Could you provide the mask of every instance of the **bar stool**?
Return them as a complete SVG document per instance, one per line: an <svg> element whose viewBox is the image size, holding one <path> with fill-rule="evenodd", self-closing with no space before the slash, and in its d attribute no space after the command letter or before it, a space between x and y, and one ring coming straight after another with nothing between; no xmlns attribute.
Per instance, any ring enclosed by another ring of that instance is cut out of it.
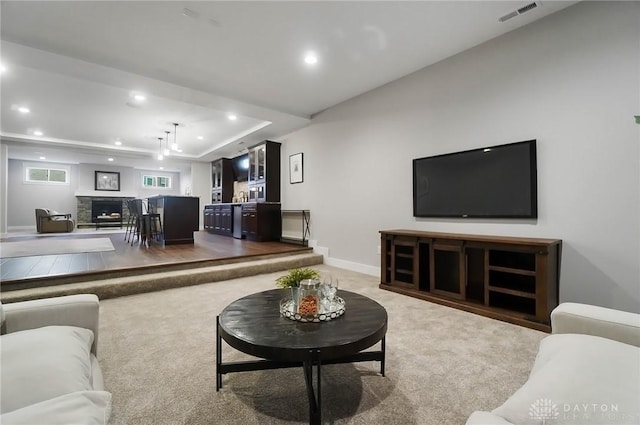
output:
<svg viewBox="0 0 640 425"><path fill-rule="evenodd" d="M142 211L143 206L142 199L133 199L127 201L127 205L129 209L130 215L130 219L128 222L128 226L126 235L128 231L128 237L127 242L131 242L131 245L133 245L134 241L139 241L142 235L143 243L145 240L145 230L144 219Z"/></svg>
<svg viewBox="0 0 640 425"><path fill-rule="evenodd" d="M148 237L160 241L163 239L163 230L161 220L161 214L154 212L149 212L147 204L142 203L143 207L148 211L143 215L147 221L148 227Z"/></svg>
<svg viewBox="0 0 640 425"><path fill-rule="evenodd" d="M141 206L141 200L131 199L125 200L127 208L129 212L129 216L126 225L126 229L124 238L126 242L130 242L130 239L135 233L139 218L139 215L142 209ZM137 200L140 204L140 206L138 209L134 204Z"/></svg>

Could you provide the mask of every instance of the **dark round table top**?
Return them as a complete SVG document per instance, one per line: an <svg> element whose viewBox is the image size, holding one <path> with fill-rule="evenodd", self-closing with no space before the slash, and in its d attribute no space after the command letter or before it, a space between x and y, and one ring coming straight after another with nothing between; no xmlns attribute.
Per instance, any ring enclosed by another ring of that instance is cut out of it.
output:
<svg viewBox="0 0 640 425"><path fill-rule="evenodd" d="M364 296L349 291L339 290L338 295L345 300L346 309L344 315L330 321L317 323L299 322L281 316L279 309L280 300L289 294L288 290L275 289L249 295L233 302L226 307L219 316L220 332L222 338L231 346L240 351L261 358L282 361L302 361L310 359L310 350L319 350L320 360L334 359L357 353L373 345L384 337L387 327L387 314L385 309L378 303Z"/></svg>

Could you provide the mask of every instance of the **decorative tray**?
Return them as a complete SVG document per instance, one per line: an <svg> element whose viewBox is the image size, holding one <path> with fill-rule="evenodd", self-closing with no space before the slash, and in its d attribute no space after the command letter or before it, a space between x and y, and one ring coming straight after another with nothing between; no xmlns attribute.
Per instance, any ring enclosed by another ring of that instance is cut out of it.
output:
<svg viewBox="0 0 640 425"><path fill-rule="evenodd" d="M294 301L290 298L285 298L280 301L280 313L285 317L294 321L307 322L318 322L329 321L337 318L344 314L345 310L345 300L338 296L337 296L331 301L322 301L320 304L320 311L314 315L307 315L298 313Z"/></svg>

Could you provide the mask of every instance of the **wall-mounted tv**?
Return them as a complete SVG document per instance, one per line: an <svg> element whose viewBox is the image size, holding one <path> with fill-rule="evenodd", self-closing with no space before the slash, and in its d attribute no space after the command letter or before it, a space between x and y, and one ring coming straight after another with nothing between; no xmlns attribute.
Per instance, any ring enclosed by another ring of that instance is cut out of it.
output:
<svg viewBox="0 0 640 425"><path fill-rule="evenodd" d="M413 160L413 216L420 217L533 218L537 218L537 181L536 140L520 142L416 159Z"/></svg>
<svg viewBox="0 0 640 425"><path fill-rule="evenodd" d="M232 166L234 174L234 180L236 181L243 182L248 180L249 157L247 153L236 157L232 159Z"/></svg>

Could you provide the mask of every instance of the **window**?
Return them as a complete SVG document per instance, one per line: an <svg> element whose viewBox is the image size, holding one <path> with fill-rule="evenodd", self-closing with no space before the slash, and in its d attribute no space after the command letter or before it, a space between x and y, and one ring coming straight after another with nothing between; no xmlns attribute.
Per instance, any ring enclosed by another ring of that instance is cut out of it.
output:
<svg viewBox="0 0 640 425"><path fill-rule="evenodd" d="M59 184L69 184L69 170L64 168L51 168L39 166L25 166L25 182L30 183Z"/></svg>
<svg viewBox="0 0 640 425"><path fill-rule="evenodd" d="M161 176L157 176L143 175L142 182L143 187L148 188L160 188L171 189L171 177Z"/></svg>

